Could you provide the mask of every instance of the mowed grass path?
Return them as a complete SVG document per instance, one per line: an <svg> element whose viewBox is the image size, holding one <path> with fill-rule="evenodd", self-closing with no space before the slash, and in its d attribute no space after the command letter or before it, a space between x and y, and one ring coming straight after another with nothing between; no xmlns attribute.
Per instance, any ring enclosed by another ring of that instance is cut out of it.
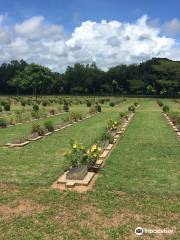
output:
<svg viewBox="0 0 180 240"><path fill-rule="evenodd" d="M180 184L179 178L180 162L180 141L160 111L160 108L156 105L155 101L145 101L140 109L137 113L132 123L129 127L125 135L120 141L117 148L113 152L107 163L106 167L103 170L103 177L98 186L105 183L106 187L109 189L113 189L131 192L145 192L149 193L151 192L164 193L162 192L171 193L180 193L179 183Z"/></svg>
<svg viewBox="0 0 180 240"><path fill-rule="evenodd" d="M115 239L120 240L125 240L137 239L133 230L138 226L153 229L165 228L174 230L173 234L146 234L140 239L160 239L179 240L178 226L179 214L179 182L178 178L180 151L180 142L162 115L154 100L142 100L141 105L132 122L102 169L93 190L84 194L69 191L61 192L50 188L51 182L58 174L63 165L63 159L59 158L63 149L68 146L68 139L71 132L76 139L81 140L87 145L97 137L105 119L111 117L116 118L117 112L104 113L70 128L57 135L51 136L42 144L38 142L29 146L24 151L13 153L5 150L2 156L0 181L4 184L1 188L0 204L0 235L2 240L32 240L36 239L41 240L109 240ZM2 213L1 209L9 207L9 211ZM20 210L23 205L28 209L24 212ZM127 105L123 104L124 108L127 109ZM47 146L51 147L51 152ZM39 150L44 153L39 154ZM13 166L17 172L13 171ZM4 156L9 154L8 158Z"/></svg>

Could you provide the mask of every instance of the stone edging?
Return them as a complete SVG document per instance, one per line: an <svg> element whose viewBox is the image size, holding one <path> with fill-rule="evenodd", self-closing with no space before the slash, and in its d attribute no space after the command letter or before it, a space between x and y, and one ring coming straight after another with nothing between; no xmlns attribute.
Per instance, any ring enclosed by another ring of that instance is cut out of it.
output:
<svg viewBox="0 0 180 240"><path fill-rule="evenodd" d="M53 130L55 131L49 132L48 132L42 136L38 136L37 138L31 139L27 139L27 141L23 142L24 143L18 144L8 143L3 146L6 147L13 148L18 147L22 147L26 146L26 145L31 143L35 141L37 141L54 133L58 132L71 126L77 123L93 117L99 113L97 113L93 114L94 115L84 117L82 120L78 120L78 121L72 123L68 123L68 124L58 129Z"/></svg>
<svg viewBox="0 0 180 240"><path fill-rule="evenodd" d="M173 131L175 131L178 137L180 137L180 131L173 123L169 117L166 113L163 113L164 116L167 120L170 126L172 127Z"/></svg>

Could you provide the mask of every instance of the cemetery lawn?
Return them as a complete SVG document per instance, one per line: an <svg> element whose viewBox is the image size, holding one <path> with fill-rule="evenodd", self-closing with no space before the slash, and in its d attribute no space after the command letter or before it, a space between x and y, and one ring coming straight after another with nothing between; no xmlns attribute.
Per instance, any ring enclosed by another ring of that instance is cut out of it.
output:
<svg viewBox="0 0 180 240"><path fill-rule="evenodd" d="M97 240L108 239L136 239L134 229L138 226L151 229L168 229L173 230L173 234L145 234L141 239L179 239L178 221L180 217L179 213L180 182L178 178L180 154L180 141L168 124L154 100L143 99L139 101L141 106L115 149L107 161L105 167L101 170L93 190L83 194L68 191L60 192L51 188L52 181L56 180L65 165L62 154L67 147L71 136L88 146L96 140L105 126L108 118L117 119L120 111L124 111L130 105L129 101L119 106L119 111L109 110L96 116L37 142L29 145L23 149L19 150L0 149L0 240L24 240L44 239L48 240L59 239L68 240L89 239Z"/></svg>

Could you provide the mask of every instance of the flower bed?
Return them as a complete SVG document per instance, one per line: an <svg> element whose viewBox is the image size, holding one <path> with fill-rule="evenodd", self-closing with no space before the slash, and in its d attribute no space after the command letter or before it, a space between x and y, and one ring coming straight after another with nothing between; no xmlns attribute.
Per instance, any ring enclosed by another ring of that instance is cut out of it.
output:
<svg viewBox="0 0 180 240"><path fill-rule="evenodd" d="M120 128L123 126L126 128L129 122L132 118L134 114L130 113L131 114L126 114L120 115L119 121L114 121L111 119L107 121L107 126L104 132L97 143L93 144L90 148L87 148L80 143L74 141L70 143L70 148L63 154L66 160L67 166L64 173L60 177L53 185L53 187L63 190L67 188L78 190L80 186L86 191L89 187L91 181L100 168L104 163L107 158L113 149L115 145L115 143L124 131ZM75 171L75 176L74 174ZM69 177L70 174L70 179Z"/></svg>

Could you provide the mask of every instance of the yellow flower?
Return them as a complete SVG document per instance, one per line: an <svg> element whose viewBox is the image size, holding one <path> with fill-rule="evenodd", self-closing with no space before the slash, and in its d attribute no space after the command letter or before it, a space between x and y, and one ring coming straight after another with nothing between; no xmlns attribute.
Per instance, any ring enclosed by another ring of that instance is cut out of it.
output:
<svg viewBox="0 0 180 240"><path fill-rule="evenodd" d="M97 156L97 154L93 154L93 157L96 158Z"/></svg>
<svg viewBox="0 0 180 240"><path fill-rule="evenodd" d="M97 148L97 146L95 144L91 147L91 151L94 152Z"/></svg>
<svg viewBox="0 0 180 240"><path fill-rule="evenodd" d="M101 148L99 146L98 149L99 153L101 150Z"/></svg>
<svg viewBox="0 0 180 240"><path fill-rule="evenodd" d="M117 125L117 122L115 120L114 124Z"/></svg>
<svg viewBox="0 0 180 240"><path fill-rule="evenodd" d="M73 149L76 149L77 148L77 144L73 144Z"/></svg>
<svg viewBox="0 0 180 240"><path fill-rule="evenodd" d="M82 150L84 150L85 149L83 145L81 145L80 148Z"/></svg>

